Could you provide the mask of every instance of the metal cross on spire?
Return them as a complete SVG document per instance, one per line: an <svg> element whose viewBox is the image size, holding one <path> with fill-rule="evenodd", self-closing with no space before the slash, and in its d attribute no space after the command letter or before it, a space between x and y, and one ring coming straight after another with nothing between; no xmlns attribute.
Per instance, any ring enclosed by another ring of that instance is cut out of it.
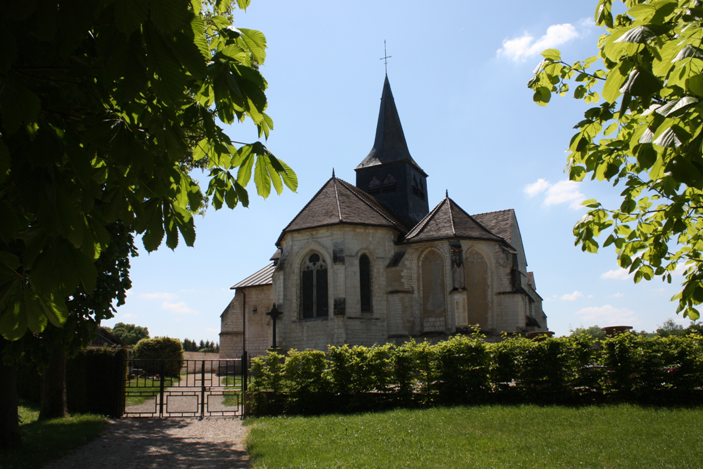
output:
<svg viewBox="0 0 703 469"><path fill-rule="evenodd" d="M380 60L384 60L385 68L385 72L387 76L387 60L388 58L392 58L392 56L388 56L386 50L386 40L384 40L384 57L379 59Z"/></svg>

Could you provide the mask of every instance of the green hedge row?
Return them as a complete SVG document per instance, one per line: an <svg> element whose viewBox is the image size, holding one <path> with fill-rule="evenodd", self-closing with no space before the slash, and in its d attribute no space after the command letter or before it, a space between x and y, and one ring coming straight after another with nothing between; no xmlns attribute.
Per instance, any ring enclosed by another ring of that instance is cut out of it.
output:
<svg viewBox="0 0 703 469"><path fill-rule="evenodd" d="M252 359L250 397L251 411L256 414L296 413L301 414L374 410L395 407L492 403L586 404L612 402L634 402L661 405L693 404L703 396L703 336L648 338L628 333L604 340L598 340L584 334L535 342L522 338L509 338L498 343L485 343L480 336L457 336L437 344L409 342L399 346L389 345L368 347L330 346L327 353L313 350L304 351L290 350L286 357L274 352Z"/></svg>
<svg viewBox="0 0 703 469"><path fill-rule="evenodd" d="M66 365L66 383L67 405L70 413L91 413L120 418L123 412L124 398L124 389L127 370L128 353L126 349L104 348L89 348L81 351L74 357L67 360ZM19 367L17 384L18 388L18 396L34 402L40 402L40 374L32 367Z"/></svg>

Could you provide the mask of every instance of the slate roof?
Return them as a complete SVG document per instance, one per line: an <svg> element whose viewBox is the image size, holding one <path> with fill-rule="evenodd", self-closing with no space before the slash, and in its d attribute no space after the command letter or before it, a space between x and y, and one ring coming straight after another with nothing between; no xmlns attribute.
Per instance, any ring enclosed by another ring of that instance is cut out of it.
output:
<svg viewBox="0 0 703 469"><path fill-rule="evenodd" d="M428 176L413 159L410 154L405 138L401 123L387 76L386 77L384 83L374 144L372 149L365 159L355 168L357 170L366 167L399 162L400 161L407 161L417 168L424 176Z"/></svg>
<svg viewBox="0 0 703 469"><path fill-rule="evenodd" d="M273 263L270 264L244 279L233 286L229 289L234 289L268 285L272 285L272 280L273 274L275 267Z"/></svg>
<svg viewBox="0 0 703 469"><path fill-rule="evenodd" d="M373 197L350 184L333 176L323 186L282 232L276 244L279 245L282 238L286 233L290 232L339 224L347 224L386 227L395 229L402 233L406 233L407 229L393 214L384 207Z"/></svg>
<svg viewBox="0 0 703 469"><path fill-rule="evenodd" d="M409 243L442 239L460 238L469 239L481 239L503 241L503 239L490 231L479 223L447 196L405 236L404 241Z"/></svg>
<svg viewBox="0 0 703 469"><path fill-rule="evenodd" d="M473 218L489 230L504 239L510 244L512 245L512 236L513 228L512 224L515 218L513 209L506 209L508 210L497 211L478 214L474 214Z"/></svg>

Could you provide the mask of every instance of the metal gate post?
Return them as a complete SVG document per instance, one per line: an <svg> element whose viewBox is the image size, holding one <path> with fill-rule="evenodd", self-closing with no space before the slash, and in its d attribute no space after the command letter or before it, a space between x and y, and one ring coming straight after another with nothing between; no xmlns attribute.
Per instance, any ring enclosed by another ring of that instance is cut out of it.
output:
<svg viewBox="0 0 703 469"><path fill-rule="evenodd" d="M160 378L160 398L159 413L159 417L163 417L164 395L164 386L165 378L164 374L165 370L165 363L163 359L161 359Z"/></svg>
<svg viewBox="0 0 703 469"><path fill-rule="evenodd" d="M205 360L202 361L201 372L201 411L200 416L201 414L201 419L204 415L205 399Z"/></svg>
<svg viewBox="0 0 703 469"><path fill-rule="evenodd" d="M247 391L248 369L247 363L248 359L247 355L247 351L243 351L241 362L241 374L242 383L241 387L243 393Z"/></svg>

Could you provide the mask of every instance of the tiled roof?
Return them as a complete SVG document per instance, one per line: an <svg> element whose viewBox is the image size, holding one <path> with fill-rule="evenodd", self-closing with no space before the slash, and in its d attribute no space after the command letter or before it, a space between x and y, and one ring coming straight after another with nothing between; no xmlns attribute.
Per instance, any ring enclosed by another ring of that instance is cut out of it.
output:
<svg viewBox="0 0 703 469"><path fill-rule="evenodd" d="M500 237L492 233L469 215L451 199L448 197L441 202L422 220L405 236L404 242L417 242L441 239L459 238L470 239L483 239L501 241Z"/></svg>
<svg viewBox="0 0 703 469"><path fill-rule="evenodd" d="M512 234L513 228L512 223L515 218L513 209L509 209L505 210L478 214L474 214L473 218L489 230L504 239L510 244L512 245Z"/></svg>
<svg viewBox="0 0 703 469"><path fill-rule="evenodd" d="M272 283L272 278L275 267L273 263L270 264L231 287L231 289L269 285L273 284Z"/></svg>
<svg viewBox="0 0 703 469"><path fill-rule="evenodd" d="M356 170L367 167L398 162L399 161L407 161L417 168L422 174L426 176L424 172L411 156L405 138L401 123L387 76L386 77L384 83L374 144L372 149L365 159L357 166Z"/></svg>
<svg viewBox="0 0 703 469"><path fill-rule="evenodd" d="M350 184L333 176L308 203L283 231L277 243L278 245L285 233L307 229L338 224L349 224L388 227L393 228L403 233L408 232L401 222L374 198Z"/></svg>

